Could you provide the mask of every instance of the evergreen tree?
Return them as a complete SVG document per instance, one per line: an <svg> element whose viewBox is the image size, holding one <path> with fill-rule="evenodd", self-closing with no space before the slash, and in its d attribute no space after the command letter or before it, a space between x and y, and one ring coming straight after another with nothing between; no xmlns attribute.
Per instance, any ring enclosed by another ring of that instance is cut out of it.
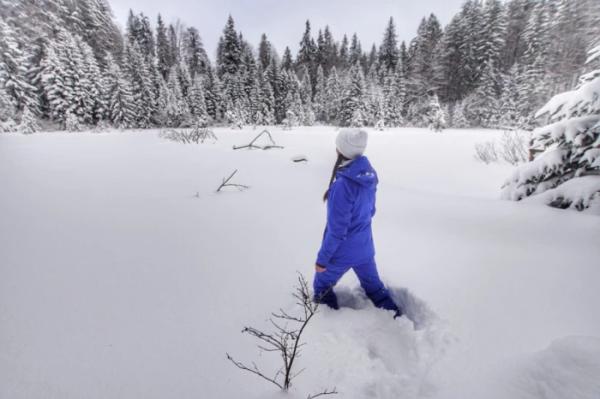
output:
<svg viewBox="0 0 600 399"><path fill-rule="evenodd" d="M9 96L11 96L18 109L21 110L27 107L33 110L37 109L38 101L35 87L31 85L26 76L28 68L26 58L17 40L16 33L11 26L0 19L0 59L0 85L3 85Z"/></svg>
<svg viewBox="0 0 600 399"><path fill-rule="evenodd" d="M281 68L285 70L291 70L293 66L293 62L291 52L289 48L290 47L286 47L284 51L284 54L281 63Z"/></svg>
<svg viewBox="0 0 600 399"><path fill-rule="evenodd" d="M337 67L341 70L345 70L350 65L349 52L348 43L348 39L346 35L344 34L340 47L338 60L337 63Z"/></svg>
<svg viewBox="0 0 600 399"><path fill-rule="evenodd" d="M327 94L326 81L323 70L323 66L319 65L317 71L317 75L315 87L315 91L313 103L315 115L316 120L321 121L327 121L327 106L326 102Z"/></svg>
<svg viewBox="0 0 600 399"><path fill-rule="evenodd" d="M103 95L107 104L107 117L113 126L120 128L127 128L135 125L134 103L131 86L125 75L111 55L106 56L106 67L104 81L104 91Z"/></svg>
<svg viewBox="0 0 600 399"><path fill-rule="evenodd" d="M337 73L337 69L333 67L327 79L324 110L325 114L326 122L333 123L340 123L340 113L342 101L342 85Z"/></svg>
<svg viewBox="0 0 600 399"><path fill-rule="evenodd" d="M366 114L364 98L365 92L365 84L363 72L359 65L353 65L350 70L349 79L342 98L340 112L340 122L342 126L364 126L366 122Z"/></svg>
<svg viewBox="0 0 600 399"><path fill-rule="evenodd" d="M397 36L393 18L390 17L389 21L384 34L384 37L379 49L379 62L384 74L390 71L395 71L396 67L398 63L399 55L398 49Z"/></svg>
<svg viewBox="0 0 600 399"><path fill-rule="evenodd" d="M178 127L189 121L190 111L187 103L181 89L180 82L178 78L177 68L173 67L170 72L167 82L167 97L165 113L166 113L166 122L169 127Z"/></svg>
<svg viewBox="0 0 600 399"><path fill-rule="evenodd" d="M125 49L124 70L133 90L133 112L136 117L135 122L135 127L148 128L152 126L153 122L153 117L156 111L156 100L157 96L156 89L152 83L152 75L148 64L140 51L137 42L132 45L127 45Z"/></svg>
<svg viewBox="0 0 600 399"><path fill-rule="evenodd" d="M183 59L184 59L192 79L196 77L199 74L204 75L209 67L210 63L207 55L202 43L198 30L194 27L190 27L185 32L183 39Z"/></svg>
<svg viewBox="0 0 600 399"><path fill-rule="evenodd" d="M517 77L519 73L516 63L503 78L504 82L502 91L499 102L499 115L500 115L498 123L500 127L507 128L515 128L519 126L520 119L519 112L517 107L519 99L517 83Z"/></svg>
<svg viewBox="0 0 600 399"><path fill-rule="evenodd" d="M491 127L497 123L499 118L499 104L498 99L499 93L498 89L499 85L499 77L492 61L488 61L481 77L481 85L470 95L465 99L466 115L470 122L476 126Z"/></svg>
<svg viewBox="0 0 600 399"><path fill-rule="evenodd" d="M445 112L440 105L437 95L432 95L430 101L429 110L429 114L426 116L429 120L429 128L434 131L439 132L446 128L447 120L447 116Z"/></svg>
<svg viewBox="0 0 600 399"><path fill-rule="evenodd" d="M189 110L191 115L195 121L204 121L205 124L208 121L209 117L206 106L205 97L204 85L200 77L196 76L194 79L188 95Z"/></svg>
<svg viewBox="0 0 600 399"><path fill-rule="evenodd" d="M222 78L224 74L235 75L239 72L241 64L241 53L242 51L239 37L235 30L235 26L233 18L229 15L227 22L220 40L217 52L217 70L219 78Z"/></svg>
<svg viewBox="0 0 600 399"><path fill-rule="evenodd" d="M163 78L166 79L171 68L173 64L171 57L171 52L169 42L167 36L167 30L162 19L161 15L159 13L157 20L156 50L157 60L157 67Z"/></svg>
<svg viewBox="0 0 600 399"><path fill-rule="evenodd" d="M264 71L267 68L273 56L271 43L268 40L266 34L262 33L260 42L259 46L258 55L259 64Z"/></svg>
<svg viewBox="0 0 600 399"><path fill-rule="evenodd" d="M539 117L548 116L551 123L535 130L533 134L531 153L540 153L531 162L518 168L505 184L502 197L518 201L528 196L540 194L550 190L555 192L551 195L547 195L545 200L548 205L561 208L571 208L582 210L589 206L594 198L598 198L600 191L593 187L598 187L598 173L600 169L600 153L598 146L600 139L600 108L597 100L600 95L599 85L600 77L600 69L593 69L590 73L583 75L577 88L569 92L559 94L552 99L535 114ZM596 47L590 52L588 63L600 59L600 47Z"/></svg>
<svg viewBox="0 0 600 399"><path fill-rule="evenodd" d="M38 125L37 119L33 112L32 113L27 106L23 111L21 115L21 119L20 123L18 127L18 131L23 134L31 134L36 132L40 130L39 123Z"/></svg>
<svg viewBox="0 0 600 399"><path fill-rule="evenodd" d="M361 62L361 59L363 54L361 44L357 37L356 33L354 33L351 40L351 43L349 51L349 60L351 65L354 65Z"/></svg>

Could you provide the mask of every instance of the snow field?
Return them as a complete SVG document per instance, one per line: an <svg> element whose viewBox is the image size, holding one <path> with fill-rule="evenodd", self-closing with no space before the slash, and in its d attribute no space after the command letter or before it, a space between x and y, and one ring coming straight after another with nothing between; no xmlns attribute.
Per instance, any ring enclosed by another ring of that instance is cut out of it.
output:
<svg viewBox="0 0 600 399"><path fill-rule="evenodd" d="M219 140L216 144L185 145L159 139L156 131L67 134L0 135L0 347L0 398L239 397L279 396L265 382L235 369L225 358L226 351L243 361L255 360L265 371L276 370L277 358L257 351L251 339L239 333L244 325L266 328L268 315L279 308L294 310L291 294L297 270L311 278L326 214L321 198L334 160L334 128L314 127L285 131L270 129L283 150L232 150L233 145L247 143L261 131L216 129ZM474 160L473 144L501 134L493 131L447 130L440 134L415 128L372 133L367 153L380 176L374 231L380 274L398 298L407 303L418 330L363 301L354 290L357 281L351 273L341 280L339 292L349 306L336 313L324 308L307 330L305 351L298 366L307 368L298 378L291 396L305 397L324 388L337 388L342 398L455 397L518 398L598 398L598 340L600 336L598 265L600 224L596 216L556 210L534 203L499 201L500 187L513 168L504 164L485 165ZM217 195L216 188L236 168L234 182L251 186L242 192L232 188ZM299 154L307 156L308 163L291 161Z"/></svg>

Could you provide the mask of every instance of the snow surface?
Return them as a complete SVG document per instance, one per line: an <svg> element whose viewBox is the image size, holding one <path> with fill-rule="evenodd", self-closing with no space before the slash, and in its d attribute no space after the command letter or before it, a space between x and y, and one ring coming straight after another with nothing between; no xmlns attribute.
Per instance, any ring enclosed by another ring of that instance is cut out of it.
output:
<svg viewBox="0 0 600 399"><path fill-rule="evenodd" d="M339 313L323 308L306 331L307 345L298 365L307 369L297 378L292 395L280 395L264 381L236 369L224 358L227 351L241 361L254 361L265 370L275 370L279 360L271 354L258 352L251 338L239 333L245 324L268 329L267 316L280 307L294 312L291 294L298 270L311 278L326 213L321 199L335 157L333 128L270 129L283 150L232 150L232 145L248 143L259 131L216 129L217 144L185 145L158 138L157 131L70 134L0 135L0 398L304 398L325 388L338 388L340 398L476 398L547 399L600 398L600 324L599 255L600 219L594 215L560 211L535 203L499 201L500 187L513 168L506 164L479 164L473 157L475 143L502 135L494 131L397 129L372 133L367 153L379 173L378 210L373 226L380 272L419 329L415 330L407 319L395 320L360 297L355 276L346 275L339 286L340 302L347 304ZM251 186L246 191L213 192L234 169L239 169L231 182ZM296 154L304 154L310 162L290 162Z"/></svg>

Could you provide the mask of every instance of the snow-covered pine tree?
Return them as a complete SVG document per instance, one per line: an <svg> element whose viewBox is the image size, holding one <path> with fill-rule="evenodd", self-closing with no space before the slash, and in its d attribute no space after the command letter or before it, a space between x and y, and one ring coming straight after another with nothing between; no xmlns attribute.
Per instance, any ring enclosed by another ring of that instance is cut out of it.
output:
<svg viewBox="0 0 600 399"><path fill-rule="evenodd" d="M273 50L272 45L267 38L266 33L262 33L260 41L258 51L258 61L263 71L267 68L273 55L272 52Z"/></svg>
<svg viewBox="0 0 600 399"><path fill-rule="evenodd" d="M221 80L226 73L231 76L235 76L239 71L242 61L242 49L239 37L235 29L235 22L230 14L220 39L217 51L217 73Z"/></svg>
<svg viewBox="0 0 600 399"><path fill-rule="evenodd" d="M40 130L40 127L38 123L37 119L34 113L30 111L28 107L26 107L21 114L21 119L18 128L18 132L25 134L31 134L36 132Z"/></svg>
<svg viewBox="0 0 600 399"><path fill-rule="evenodd" d="M79 118L74 112L70 111L69 110L66 114L64 123L64 127L67 131L71 132L75 132L80 131L82 127L80 123Z"/></svg>
<svg viewBox="0 0 600 399"><path fill-rule="evenodd" d="M302 113L303 117L300 122L304 125L309 126L313 125L315 121L315 115L313 107L312 96L312 85L309 71L307 67L303 67L302 72L299 90L301 101L302 99L303 109Z"/></svg>
<svg viewBox="0 0 600 399"><path fill-rule="evenodd" d="M329 123L340 123L340 114L343 92L343 88L340 80L338 76L336 67L334 66L331 70L327 79L326 86L325 105L324 110L326 117L326 121Z"/></svg>
<svg viewBox="0 0 600 399"><path fill-rule="evenodd" d="M106 68L104 74L103 84L104 90L103 96L107 104L107 117L111 124L116 127L122 129L130 127L135 125L134 103L131 86L125 75L119 66L114 60L112 56L107 55L106 60Z"/></svg>
<svg viewBox="0 0 600 399"><path fill-rule="evenodd" d="M190 111L186 100L182 92L178 75L177 67L173 67L170 72L167 84L166 120L167 125L171 127L178 127L183 125L189 121Z"/></svg>
<svg viewBox="0 0 600 399"><path fill-rule="evenodd" d="M301 39L295 65L298 71L301 71L303 67L308 68L309 72L312 71L315 66L316 57L317 49L315 42L311 35L311 27L310 22L308 19L305 24L305 30Z"/></svg>
<svg viewBox="0 0 600 399"><path fill-rule="evenodd" d="M409 72L411 84L409 90L412 96L416 98L422 98L435 87L434 82L434 58L438 44L442 36L440 24L436 16L432 13L426 20L424 17L418 29L417 37L410 43L411 55L409 65Z"/></svg>
<svg viewBox="0 0 600 399"><path fill-rule="evenodd" d="M219 121L223 118L225 107L223 97L222 85L213 67L209 67L204 82L205 101L208 114L213 121Z"/></svg>
<svg viewBox="0 0 600 399"><path fill-rule="evenodd" d="M16 114L16 107L13 100L7 93L1 83L0 85L0 133L5 132L12 132L16 130L16 123L14 119Z"/></svg>
<svg viewBox="0 0 600 399"><path fill-rule="evenodd" d="M194 79L191 87L188 94L188 101L190 113L193 120L202 120L208 123L209 117L207 111L205 99L204 85L200 76L198 74Z"/></svg>
<svg viewBox="0 0 600 399"><path fill-rule="evenodd" d="M156 100L157 98L156 89L152 83L153 78L148 64L139 49L137 42L135 42L131 45L126 45L125 52L124 64L123 68L131 85L133 98L135 121L135 127L143 128L147 128L152 126L156 109Z"/></svg>
<svg viewBox="0 0 600 399"><path fill-rule="evenodd" d="M264 73L260 73L258 76L259 91L258 96L258 103L254 120L257 125L271 125L275 123L273 90Z"/></svg>
<svg viewBox="0 0 600 399"><path fill-rule="evenodd" d="M313 104L315 115L316 120L324 122L327 121L326 110L326 81L322 65L318 65L317 71L315 89Z"/></svg>
<svg viewBox="0 0 600 399"><path fill-rule="evenodd" d="M287 71L292 69L294 64L292 59L291 50L286 46L281 62L281 69L285 70Z"/></svg>
<svg viewBox="0 0 600 399"><path fill-rule="evenodd" d="M452 127L457 128L467 128L471 127L471 126L467 119L465 115L464 104L463 102L458 102L454 104L452 111Z"/></svg>
<svg viewBox="0 0 600 399"><path fill-rule="evenodd" d="M1 18L0 21L0 85L3 85L8 95L12 97L17 109L21 110L27 107L31 109L37 109L39 104L35 87L29 81L26 74L28 69L27 59L17 39L15 30Z"/></svg>
<svg viewBox="0 0 600 399"><path fill-rule="evenodd" d="M287 91L286 96L283 103L286 111L286 118L290 119L288 112L289 110L293 114L295 122L294 126L298 125L305 120L304 107L301 96L300 83L294 71L290 71L286 74L287 76Z"/></svg>
<svg viewBox="0 0 600 399"><path fill-rule="evenodd" d="M82 103L84 108L84 112L81 117L86 124L93 125L106 118L107 106L104 100L102 84L102 76L101 71L94 56L92 48L80 38L76 38L76 42L79 48L81 54L80 77L80 84L82 92Z"/></svg>
<svg viewBox="0 0 600 399"><path fill-rule="evenodd" d="M384 74L395 70L398 63L399 56L397 38L395 25L392 17L390 17L384 35L383 41L379 48L379 64Z"/></svg>
<svg viewBox="0 0 600 399"><path fill-rule="evenodd" d="M349 78L342 97L340 111L340 124L343 126L348 126L357 125L364 126L366 122L365 101L364 97L365 93L365 81L362 69L358 63L357 65L352 66L349 72Z"/></svg>
<svg viewBox="0 0 600 399"><path fill-rule="evenodd" d="M349 63L349 44L348 39L346 34L344 34L339 48L339 52L336 63L337 68L341 71L346 70L350 64Z"/></svg>
<svg viewBox="0 0 600 399"><path fill-rule="evenodd" d="M507 24L505 7L500 0L485 0L483 8L483 22L481 34L481 52L483 59L492 61L497 66L503 65L502 52L505 46Z"/></svg>
<svg viewBox="0 0 600 399"><path fill-rule="evenodd" d="M429 113L430 112L428 116L429 120L429 129L430 129L436 132L441 132L447 125L447 121L448 117L445 111L441 106L439 102L438 96L435 94L430 97Z"/></svg>
<svg viewBox="0 0 600 399"><path fill-rule="evenodd" d="M391 127L398 127L404 125L404 120L402 114L404 106L404 101L406 97L406 88L403 75L402 77L402 70L399 65L395 71L388 71L384 79L383 88L383 118L386 126Z"/></svg>
<svg viewBox="0 0 600 399"><path fill-rule="evenodd" d="M464 100L467 113L465 115L470 122L476 126L483 127L491 127L495 125L500 117L498 100L500 84L500 78L492 61L488 60L486 64L480 80L480 85Z"/></svg>
<svg viewBox="0 0 600 399"><path fill-rule="evenodd" d="M499 127L511 129L519 127L520 118L519 117L519 112L517 106L519 100L518 95L517 79L519 71L518 70L518 65L514 64L508 73L503 75L503 86L501 95L499 101L499 118L498 123Z"/></svg>
<svg viewBox="0 0 600 399"><path fill-rule="evenodd" d="M518 98L518 108L520 115L521 122L525 128L530 129L535 127L535 110L544 105L544 98L548 97L547 89L544 83L546 76L544 70L544 57L539 55L531 65L524 66L522 71L518 76L517 84Z"/></svg>
<svg viewBox="0 0 600 399"><path fill-rule="evenodd" d="M503 189L503 197L507 199L520 200L526 197L543 194L543 199L548 205L561 208L571 208L582 210L588 207L592 201L600 199L600 103L598 99L600 95L600 67L582 76L578 87L574 90L556 95L536 113L536 117L549 116L551 124L536 129L533 133L530 153L540 152L532 161L519 167L507 181ZM590 50L588 64L600 58L600 45Z"/></svg>
<svg viewBox="0 0 600 399"><path fill-rule="evenodd" d="M183 43L183 60L185 61L191 77L193 80L198 74L203 75L205 74L210 64L208 57L202 43L200 35L197 29L193 27L189 27L184 33L182 41Z"/></svg>
<svg viewBox="0 0 600 399"><path fill-rule="evenodd" d="M57 53L55 44L51 44L46 49L46 53L41 62L41 78L43 90L43 94L47 107L48 117L57 122L64 122L69 103L70 94L67 93L71 88L65 85L64 76L64 69L60 59Z"/></svg>
<svg viewBox="0 0 600 399"><path fill-rule="evenodd" d="M173 63L171 59L171 54L169 42L167 35L167 29L164 23L160 14L159 13L157 18L156 37L156 47L157 67L163 78L166 80Z"/></svg>

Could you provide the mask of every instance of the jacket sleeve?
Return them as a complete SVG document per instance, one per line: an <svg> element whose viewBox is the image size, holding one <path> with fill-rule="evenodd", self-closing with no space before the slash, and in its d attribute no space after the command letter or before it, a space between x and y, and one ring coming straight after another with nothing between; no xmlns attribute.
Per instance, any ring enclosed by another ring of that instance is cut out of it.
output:
<svg viewBox="0 0 600 399"><path fill-rule="evenodd" d="M323 239L321 247L318 254L316 263L322 266L327 266L333 256L341 243L346 237L351 220L352 214L352 208L354 204L355 198L351 185L346 179L342 177L332 185L328 206L327 223L327 227Z"/></svg>

